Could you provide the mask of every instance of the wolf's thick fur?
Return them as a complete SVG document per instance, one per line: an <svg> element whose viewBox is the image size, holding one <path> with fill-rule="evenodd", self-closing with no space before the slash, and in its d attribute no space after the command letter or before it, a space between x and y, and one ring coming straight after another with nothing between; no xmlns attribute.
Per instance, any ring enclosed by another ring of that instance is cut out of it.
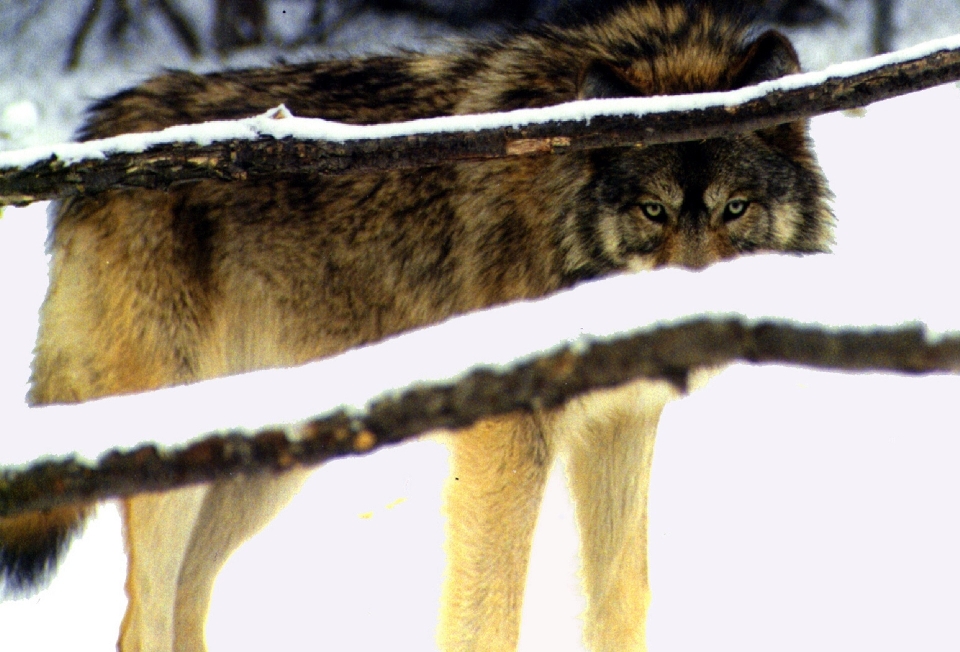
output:
<svg viewBox="0 0 960 652"><path fill-rule="evenodd" d="M826 185L807 140L805 123L798 122L753 133L692 143L445 164L423 169L323 177L303 175L235 183L199 180L165 191L127 190L64 201L53 218L51 287L44 305L30 397L34 404L82 401L267 367L297 364L458 314L513 300L542 296L587 278L672 264L696 267L751 251L825 251L832 232ZM541 106L587 97L686 93L735 88L799 70L796 54L783 36L770 31L753 38L739 21L682 4L627 6L596 25L546 29L493 43L468 44L452 54L387 56L211 74L170 73L98 104L82 134L85 139L159 129L169 125L250 116L283 103L295 114L362 124ZM452 438L454 473L447 495L449 568L439 638L445 650L508 650L515 647L530 543L547 472L556 455L565 454L582 537L587 643L592 650L642 650L646 604L646 492L656 424L662 407L676 392L663 382L638 382L623 388L599 392L561 408L490 419ZM123 652L203 651L203 625L213 579L231 550L267 522L297 488L305 472L241 479L125 500L129 605L119 640ZM1 559L14 583L26 584L42 575L84 515L84 507L0 521Z"/></svg>

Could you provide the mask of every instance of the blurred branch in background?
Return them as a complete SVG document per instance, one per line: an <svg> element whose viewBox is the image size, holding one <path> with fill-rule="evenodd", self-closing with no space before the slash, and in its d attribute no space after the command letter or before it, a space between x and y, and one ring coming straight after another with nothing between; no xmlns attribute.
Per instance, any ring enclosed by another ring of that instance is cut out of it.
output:
<svg viewBox="0 0 960 652"><path fill-rule="evenodd" d="M873 47L874 53L884 53L893 50L894 27L893 20L893 0L874 0L874 17L872 35Z"/></svg>
<svg viewBox="0 0 960 652"><path fill-rule="evenodd" d="M214 41L216 50L222 54L244 47L263 44L266 38L267 22L268 15L264 0L216 0L216 7L214 25Z"/></svg>
<svg viewBox="0 0 960 652"><path fill-rule="evenodd" d="M85 10L73 33L66 59L66 69L75 69L81 62L83 49L101 20L106 20L106 36L115 46L145 36L148 14L159 14L182 47L192 56L199 56L208 47L223 56L239 49L269 43L290 47L326 41L346 23L366 12L405 14L424 20L442 22L458 29L468 29L481 24L509 28L546 22L565 24L580 22L613 9L632 0L301 0L311 5L306 19L299 29L300 36L285 43L276 37L277 30L271 28L271 0L195 0L194 5L212 5L213 21L211 33L205 39L189 15L173 0L73 0L85 2ZM829 22L845 22L843 11L816 0L700 0L703 5L730 6L750 12L761 22L790 27L813 27ZM876 53L890 51L893 41L893 0L872 0L874 7L873 46ZM16 22L18 31L46 6L55 4L48 0L20 0Z"/></svg>
<svg viewBox="0 0 960 652"><path fill-rule="evenodd" d="M118 44L131 37L130 33L139 29L144 29L143 24L146 12L155 7L169 24L182 46L193 56L198 56L201 52L200 40L190 20L169 0L135 0L136 5L132 6L130 0L89 0L81 22L77 26L72 37L65 67L70 70L75 69L80 63L83 48L102 12L106 8L109 26L108 36L112 43Z"/></svg>

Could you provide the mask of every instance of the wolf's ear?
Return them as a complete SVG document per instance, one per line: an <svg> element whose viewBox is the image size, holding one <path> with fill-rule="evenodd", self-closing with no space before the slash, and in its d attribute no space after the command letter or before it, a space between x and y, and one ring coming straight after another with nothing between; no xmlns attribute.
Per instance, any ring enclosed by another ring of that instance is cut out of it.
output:
<svg viewBox="0 0 960 652"><path fill-rule="evenodd" d="M578 81L578 88L577 95L578 99L588 99L634 97L641 95L640 90L628 81L624 72L607 62L596 60L587 65L581 72Z"/></svg>
<svg viewBox="0 0 960 652"><path fill-rule="evenodd" d="M780 32L773 30L768 30L762 34L750 44L739 63L734 66L731 85L731 90L782 77L786 75L800 72L800 65L798 55L789 40Z"/></svg>

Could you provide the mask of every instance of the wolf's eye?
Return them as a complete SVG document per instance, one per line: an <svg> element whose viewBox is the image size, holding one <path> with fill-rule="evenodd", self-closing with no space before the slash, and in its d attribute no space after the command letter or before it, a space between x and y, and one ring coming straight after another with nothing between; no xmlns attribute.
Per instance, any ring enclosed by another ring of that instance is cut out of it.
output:
<svg viewBox="0 0 960 652"><path fill-rule="evenodd" d="M662 224L666 221L666 211L664 206L658 202L645 202L640 205L642 211L645 217L654 222Z"/></svg>
<svg viewBox="0 0 960 652"><path fill-rule="evenodd" d="M738 199L733 199L726 203L723 219L726 222L732 221L742 216L745 212L749 204L748 200Z"/></svg>

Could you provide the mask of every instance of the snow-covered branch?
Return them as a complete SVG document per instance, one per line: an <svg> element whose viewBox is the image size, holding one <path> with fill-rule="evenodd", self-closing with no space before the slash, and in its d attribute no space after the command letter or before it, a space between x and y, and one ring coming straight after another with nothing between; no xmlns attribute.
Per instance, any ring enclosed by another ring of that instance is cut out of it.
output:
<svg viewBox="0 0 960 652"><path fill-rule="evenodd" d="M97 141L0 153L0 204L16 204L124 187L164 188L177 181L202 178L235 179L294 172L328 174L431 165L446 161L484 159L637 144L645 145L700 139L760 128L834 111L856 107L960 79L960 37L950 37L878 57L833 66L820 72L797 75L730 92L670 97L589 100L541 109L475 116L456 116L385 125L355 126L291 117L283 111L244 120L172 128L156 133L123 136Z"/></svg>
<svg viewBox="0 0 960 652"><path fill-rule="evenodd" d="M833 258L753 257L715 266L701 273L673 270L609 278L540 301L519 303L466 316L302 367L255 373L133 396L109 398L80 405L30 409L23 423L5 422L6 432L30 432L24 439L32 449L0 450L0 516L62 504L170 488L243 473L257 473L319 463L335 457L362 453L436 429L461 427L493 415L554 406L590 390L614 386L641 377L666 379L682 388L691 369L737 362L797 364L821 369L920 373L960 371L960 331L934 333L943 297L920 300L914 287L899 292L883 270L869 270L873 286L841 275ZM778 275L778 296L757 302L756 279ZM871 288L882 288L883 301L871 301ZM855 319L849 297L860 296ZM929 327L911 320L922 314Z"/></svg>

